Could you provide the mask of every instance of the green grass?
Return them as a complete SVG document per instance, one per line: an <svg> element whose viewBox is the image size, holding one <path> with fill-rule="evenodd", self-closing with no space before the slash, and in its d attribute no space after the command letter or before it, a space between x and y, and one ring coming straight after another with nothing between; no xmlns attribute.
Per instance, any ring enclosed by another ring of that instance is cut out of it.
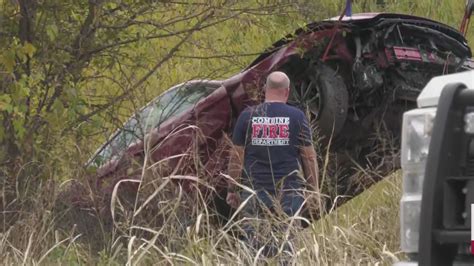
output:
<svg viewBox="0 0 474 266"><path fill-rule="evenodd" d="M389 264L397 260L399 256L399 201L401 197L401 172L396 172L373 186L364 192L340 207L320 221L314 224L311 232L313 238L316 234L319 243L326 246L324 263L331 264L332 258L338 258L338 263L345 264L359 263L368 264L379 262L385 264Z"/></svg>
<svg viewBox="0 0 474 266"><path fill-rule="evenodd" d="M396 172L368 189L348 202L326 217L323 221L327 221L330 220L346 226L356 223L362 219L367 219L367 217L379 214L385 214L390 213L390 217L394 216L394 217L398 218L398 209L387 211L387 208L398 207L396 206L399 202L401 195L401 172Z"/></svg>

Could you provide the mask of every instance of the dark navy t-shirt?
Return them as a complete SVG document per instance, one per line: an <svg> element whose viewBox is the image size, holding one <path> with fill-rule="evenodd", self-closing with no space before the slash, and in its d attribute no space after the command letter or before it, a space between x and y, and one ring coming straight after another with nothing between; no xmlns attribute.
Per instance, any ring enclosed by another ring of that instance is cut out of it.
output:
<svg viewBox="0 0 474 266"><path fill-rule="evenodd" d="M275 188L300 188L304 185L299 147L311 145L311 136L307 118L301 110L283 103L273 102L266 102L259 105L245 109L240 115L233 132L233 144L240 146L244 146L245 153L244 158L244 167L242 175L244 184L253 186L256 190L263 189L274 192Z"/></svg>

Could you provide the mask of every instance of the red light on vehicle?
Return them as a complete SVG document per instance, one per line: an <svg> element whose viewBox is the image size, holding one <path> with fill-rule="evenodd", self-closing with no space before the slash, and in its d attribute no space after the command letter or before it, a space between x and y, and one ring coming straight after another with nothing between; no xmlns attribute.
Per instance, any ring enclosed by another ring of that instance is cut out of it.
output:
<svg viewBox="0 0 474 266"><path fill-rule="evenodd" d="M471 204L471 254L474 254L474 219L472 217L474 216L472 216L474 212L474 204Z"/></svg>
<svg viewBox="0 0 474 266"><path fill-rule="evenodd" d="M396 59L401 60L419 61L423 61L422 58L421 54L419 50L415 48L405 47L393 47Z"/></svg>

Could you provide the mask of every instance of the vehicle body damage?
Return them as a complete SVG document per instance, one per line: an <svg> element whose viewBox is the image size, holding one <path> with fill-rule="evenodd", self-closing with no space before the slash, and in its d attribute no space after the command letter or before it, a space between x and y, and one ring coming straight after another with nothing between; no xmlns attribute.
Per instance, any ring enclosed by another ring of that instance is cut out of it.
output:
<svg viewBox="0 0 474 266"><path fill-rule="evenodd" d="M380 137L382 131L396 143L399 136L403 112L414 107L419 92L433 76L474 69L471 51L462 35L453 28L428 19L398 14L372 14L356 14L349 19L331 19L310 24L274 44L272 48L263 53L242 72L228 79L220 81L203 80L187 82L171 88L151 102L136 114L101 147L87 165L96 169L90 185L98 202L107 203L114 188L120 180L139 180L144 172L141 166L146 159L148 163L145 171L159 171L160 175L193 175L205 178L212 189L205 189L212 198L218 202L218 210L227 208L221 199L225 197L224 175L227 168L228 137L239 114L247 106L255 104L262 100L263 93L262 88L266 77L271 71L282 70L288 74L292 82L292 92L289 103L302 108L316 125L321 141L320 154L330 147L330 159L329 174L338 177L330 182L337 184L335 194L355 194L366 186L361 180L353 180L355 165L389 171L399 166L387 163L387 156L379 154L395 150L393 161L397 161L397 144L387 144L387 138ZM136 182L123 182L120 193L133 193L138 187ZM195 180L179 181L187 189L200 182ZM78 192L75 204L85 204Z"/></svg>

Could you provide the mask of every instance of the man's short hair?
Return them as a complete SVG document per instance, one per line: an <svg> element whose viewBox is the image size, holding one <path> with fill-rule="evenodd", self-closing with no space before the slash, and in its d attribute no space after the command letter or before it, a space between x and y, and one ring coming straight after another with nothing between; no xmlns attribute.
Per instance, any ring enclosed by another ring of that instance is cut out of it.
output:
<svg viewBox="0 0 474 266"><path fill-rule="evenodd" d="M288 89L290 86L290 81L287 75L283 72L279 71L276 71L269 74L266 81L266 89Z"/></svg>

